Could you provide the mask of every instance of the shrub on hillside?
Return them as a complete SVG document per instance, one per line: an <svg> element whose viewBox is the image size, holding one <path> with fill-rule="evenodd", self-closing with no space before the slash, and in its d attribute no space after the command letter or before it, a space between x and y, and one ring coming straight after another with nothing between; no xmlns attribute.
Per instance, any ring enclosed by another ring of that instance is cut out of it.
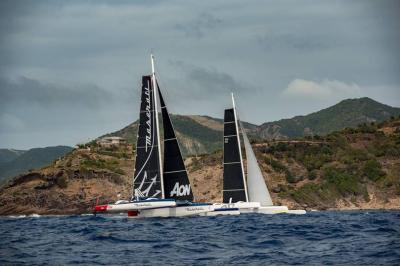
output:
<svg viewBox="0 0 400 266"><path fill-rule="evenodd" d="M377 127L376 125L371 123L371 124L364 123L360 125L359 125L357 129L356 128L357 132L362 133L375 133L377 131Z"/></svg>
<svg viewBox="0 0 400 266"><path fill-rule="evenodd" d="M391 146L393 147L388 147L385 153L387 156L396 157L400 157L400 147L395 147Z"/></svg>
<svg viewBox="0 0 400 266"><path fill-rule="evenodd" d="M283 142L279 142L275 147L275 150L281 152L287 151L289 147L289 145L288 144Z"/></svg>
<svg viewBox="0 0 400 266"><path fill-rule="evenodd" d="M111 160L97 159L97 160L90 158L85 158L81 163L81 167L83 167L89 169L95 169L93 170L100 169L104 169L109 170L115 173L122 175L126 174L125 173L123 170L118 167L119 166L119 162L116 160Z"/></svg>
<svg viewBox="0 0 400 266"><path fill-rule="evenodd" d="M317 206L322 204L321 200L322 201L326 201L325 198L328 194L324 193L325 194L321 195L322 189L321 185L318 184L308 183L290 193L291 197L297 202L301 204L305 204L308 206Z"/></svg>
<svg viewBox="0 0 400 266"><path fill-rule="evenodd" d="M364 151L360 149L348 148L340 151L340 161L343 163L347 164L351 164L360 162L368 160L369 157L367 152Z"/></svg>
<svg viewBox="0 0 400 266"><path fill-rule="evenodd" d="M359 195L360 195L364 194L365 190L362 186L358 181L356 177L342 170L331 167L327 167L329 168L324 169L324 178L326 179L327 183L328 184L332 185L342 196Z"/></svg>
<svg viewBox="0 0 400 266"><path fill-rule="evenodd" d="M316 170L313 170L309 172L308 175L308 179L310 180L314 180L318 177L317 172Z"/></svg>
<svg viewBox="0 0 400 266"><path fill-rule="evenodd" d="M279 172L283 172L287 170L287 167L281 163L277 160L275 160L271 158L266 158L265 161L267 164L271 165L271 166L275 171Z"/></svg>
<svg viewBox="0 0 400 266"><path fill-rule="evenodd" d="M324 155L308 155L302 160L300 160L307 169L309 171L316 170L314 169L319 169L326 163L330 161L330 156Z"/></svg>
<svg viewBox="0 0 400 266"><path fill-rule="evenodd" d="M348 144L348 142L346 138L338 132L335 132L327 136L327 140L330 142L332 142L334 147L336 147L345 148Z"/></svg>
<svg viewBox="0 0 400 266"><path fill-rule="evenodd" d="M56 184L61 188L66 188L68 184L66 177L63 175L59 176L56 179Z"/></svg>
<svg viewBox="0 0 400 266"><path fill-rule="evenodd" d="M285 177L288 183L296 183L304 179L303 178L302 176L296 176L291 173L287 168L285 171Z"/></svg>
<svg viewBox="0 0 400 266"><path fill-rule="evenodd" d="M332 155L333 153L333 152L332 148L328 145L324 145L321 147L321 151L320 149L321 153L322 153L326 155Z"/></svg>
<svg viewBox="0 0 400 266"><path fill-rule="evenodd" d="M115 173L116 173L120 175L125 175L125 170L124 172L121 168L115 167L117 168L110 169Z"/></svg>
<svg viewBox="0 0 400 266"><path fill-rule="evenodd" d="M116 184L123 184L123 180L120 175L112 174L108 176L108 179L112 182Z"/></svg>
<svg viewBox="0 0 400 266"><path fill-rule="evenodd" d="M376 160L375 159L371 159L365 163L363 168L362 171L363 175L367 177L369 179L373 181L377 181L378 180L382 177L385 176L385 172L383 172L381 168L381 164Z"/></svg>
<svg viewBox="0 0 400 266"><path fill-rule="evenodd" d="M371 148L370 146L370 150L375 156L380 157L387 156L396 157L400 156L400 136L396 137L398 138L395 137L391 139L381 140L376 140Z"/></svg>

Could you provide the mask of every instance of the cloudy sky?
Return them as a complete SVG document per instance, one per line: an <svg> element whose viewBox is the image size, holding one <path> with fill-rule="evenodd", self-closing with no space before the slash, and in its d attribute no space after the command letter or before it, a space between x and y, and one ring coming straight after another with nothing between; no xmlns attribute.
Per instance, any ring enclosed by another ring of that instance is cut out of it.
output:
<svg viewBox="0 0 400 266"><path fill-rule="evenodd" d="M400 106L400 1L218 1L214 0L196 1L0 1L0 148L24 149L54 145L72 145L124 127L138 117L139 91L141 75L150 73L150 51L155 53L157 74L171 112L182 114L204 114L222 118L223 109L230 105L230 90L235 92L242 119L256 124L309 113L330 106L343 99L367 96L389 105Z"/></svg>

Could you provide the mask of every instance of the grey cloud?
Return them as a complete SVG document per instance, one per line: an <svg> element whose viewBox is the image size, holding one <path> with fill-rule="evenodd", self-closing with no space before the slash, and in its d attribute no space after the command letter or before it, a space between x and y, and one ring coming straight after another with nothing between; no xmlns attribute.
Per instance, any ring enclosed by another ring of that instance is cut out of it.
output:
<svg viewBox="0 0 400 266"><path fill-rule="evenodd" d="M0 136L0 145L14 148L32 146L27 139L37 135L38 143L46 143L52 137L57 144L73 144L84 136L93 136L120 128L137 119L141 75L149 73L149 52L152 47L156 55L157 74L165 79L165 95L170 111L177 113L204 114L221 117L223 107L229 105L229 92L234 89L248 116L243 118L251 122L259 123L311 112L335 103L296 98L291 102L279 96L292 80L336 80L348 84L357 83L360 87L383 88L378 91L365 90L365 96L375 97L382 102L399 105L398 88L400 83L398 43L400 39L398 1L299 1L249 1L233 0L228 2L207 0L203 1L59 1L34 1L0 1L0 76L7 79L0 79L0 130L9 131L8 137Z"/></svg>
<svg viewBox="0 0 400 266"><path fill-rule="evenodd" d="M295 49L299 51L313 51L325 49L328 49L334 45L337 45L337 42L333 40L329 40L320 36L312 36L301 34L302 35L288 34L269 34L267 33L263 35L259 35L255 37L257 42L262 48L267 50L276 48L281 49Z"/></svg>
<svg viewBox="0 0 400 266"><path fill-rule="evenodd" d="M44 107L51 107L63 105L72 106L70 105L91 108L96 108L105 103L112 101L115 97L111 93L101 89L94 85L76 85L75 87L71 88L57 84L44 83L37 80L24 77L20 77L17 81L11 81L4 78L0 79L0 107L12 106L19 103L31 105L34 104L38 104Z"/></svg>
<svg viewBox="0 0 400 266"><path fill-rule="evenodd" d="M206 34L206 32L216 28L222 23L222 20L209 13L203 12L195 19L194 20L178 24L175 25L175 28L179 31L183 32L186 36L190 37L201 38Z"/></svg>
<svg viewBox="0 0 400 266"><path fill-rule="evenodd" d="M110 92L93 85L80 85L70 86L46 83L33 79L23 77L14 82L4 78L0 79L0 147L30 147L63 144L72 145L118 129L126 125L136 119L136 97L131 90L123 90Z"/></svg>
<svg viewBox="0 0 400 266"><path fill-rule="evenodd" d="M213 97L220 96L226 96L229 92L236 91L253 91L257 89L251 85L244 82L236 79L231 75L227 73L218 70L214 68L209 68L198 66L181 61L170 61L170 65L179 69L184 75L184 84L188 84L190 87L190 94L194 95L198 98L205 98L209 99L211 94Z"/></svg>

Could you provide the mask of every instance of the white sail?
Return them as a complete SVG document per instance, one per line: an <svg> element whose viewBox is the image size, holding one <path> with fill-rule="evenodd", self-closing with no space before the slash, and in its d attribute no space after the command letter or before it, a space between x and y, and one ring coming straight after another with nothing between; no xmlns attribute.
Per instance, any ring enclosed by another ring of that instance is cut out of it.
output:
<svg viewBox="0 0 400 266"><path fill-rule="evenodd" d="M271 197L256 158L250 143L246 134L244 130L243 126L241 126L242 135L243 135L245 149L247 161L247 185L249 200L251 202L260 202L261 206L272 206L273 204Z"/></svg>

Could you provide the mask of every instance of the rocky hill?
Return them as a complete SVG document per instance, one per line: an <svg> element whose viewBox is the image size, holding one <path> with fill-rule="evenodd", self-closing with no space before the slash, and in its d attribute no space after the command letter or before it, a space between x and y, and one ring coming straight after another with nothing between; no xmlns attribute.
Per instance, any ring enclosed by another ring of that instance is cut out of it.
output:
<svg viewBox="0 0 400 266"><path fill-rule="evenodd" d="M181 148L184 156L208 153L213 152L220 149L223 131L223 124L221 120L215 119L210 117L194 115L189 116L177 115L172 114L171 117L172 122L180 143ZM126 138L130 144L136 144L136 139L138 128L138 121L135 122L120 130L106 135L104 136L116 136ZM162 135L162 124L160 128ZM162 119L160 119L161 123Z"/></svg>
<svg viewBox="0 0 400 266"><path fill-rule="evenodd" d="M323 137L306 138L288 141L261 141L253 144L258 159L275 204L285 204L293 208L323 209L338 208L342 209L363 208L400 208L400 119L378 124L374 123L364 124L354 129L347 129L329 134ZM118 193L122 199L131 196L134 153L132 145L115 148L101 148L93 144L89 149L76 149L49 166L15 178L0 189L0 215L37 213L43 214L88 213L97 199L103 203L118 200ZM197 201L221 201L222 177L222 151L217 151L212 154L188 157L185 162Z"/></svg>
<svg viewBox="0 0 400 266"><path fill-rule="evenodd" d="M285 119L274 122L265 123L260 126L244 122L243 123L251 139L256 140L274 140L290 139L308 136L325 135L333 131L342 129L348 127L355 127L361 123L380 122L389 118L400 114L400 108L396 108L385 105L368 98L361 98L359 99L351 99L345 100L331 107L305 116L299 116L289 119ZM179 140L184 157L205 154L209 154L221 149L221 143L223 131L223 120L207 116L193 115L189 116L177 115L171 115L172 120ZM0 181L32 169L47 165L57 158L63 155L72 148L59 146L22 151L5 149L0 149ZM126 138L130 144L135 145L138 126L137 121L124 128L105 136L118 136Z"/></svg>
<svg viewBox="0 0 400 266"><path fill-rule="evenodd" d="M39 168L50 164L56 159L64 155L72 150L72 148L67 146L53 146L55 147L36 148L25 151L18 150L2 149L0 151L0 183L9 178L13 177L17 175L25 172L31 169Z"/></svg>
<svg viewBox="0 0 400 266"><path fill-rule="evenodd" d="M376 123L362 124L354 129L348 128L339 132L334 132L323 137L317 137L293 141L283 141L255 144L259 159L269 166L271 172L270 176L275 176L278 172L283 182L273 188L280 199L290 205L294 202L304 207L320 209L339 208L362 208L366 209L387 208L400 208L400 119L392 119L391 121L382 123L378 125Z"/></svg>
<svg viewBox="0 0 400 266"><path fill-rule="evenodd" d="M304 116L298 116L288 119L283 119L278 121L265 123L258 127L255 132L260 138L269 140L276 139L290 139L300 137L316 135L325 135L329 133L349 127L355 127L363 123L369 123L374 122L378 123L400 115L400 109L383 104L366 97L362 98L344 100L333 106Z"/></svg>
<svg viewBox="0 0 400 266"><path fill-rule="evenodd" d="M93 204L96 198L102 201L115 199L117 193L121 193L123 197L127 197L131 192L131 174L133 171L133 157L132 146L130 145L117 149L101 149L95 145L90 148L76 149L57 160L49 166L28 173L17 177L10 181L0 189L0 214L21 213L31 213L54 214L77 213L88 212Z"/></svg>
<svg viewBox="0 0 400 266"><path fill-rule="evenodd" d="M283 119L278 121L265 123L259 126L245 122L243 123L249 134L252 139L276 140L283 139L290 139L315 135L325 135L331 132L349 127L355 127L360 124L374 122L378 123L400 115L400 108L391 107L367 98L345 100L333 106L311 114L303 116L298 116L288 119ZM191 155L207 154L215 151L221 149L221 141L223 132L223 120L207 116L191 115L193 116L172 115L171 118L178 136L184 156ZM126 138L131 144L135 144L138 127L137 121L120 130L106 135L107 136L117 136Z"/></svg>
<svg viewBox="0 0 400 266"><path fill-rule="evenodd" d="M27 151L23 150L7 149L0 149L0 165L6 163L7 163L15 159Z"/></svg>

